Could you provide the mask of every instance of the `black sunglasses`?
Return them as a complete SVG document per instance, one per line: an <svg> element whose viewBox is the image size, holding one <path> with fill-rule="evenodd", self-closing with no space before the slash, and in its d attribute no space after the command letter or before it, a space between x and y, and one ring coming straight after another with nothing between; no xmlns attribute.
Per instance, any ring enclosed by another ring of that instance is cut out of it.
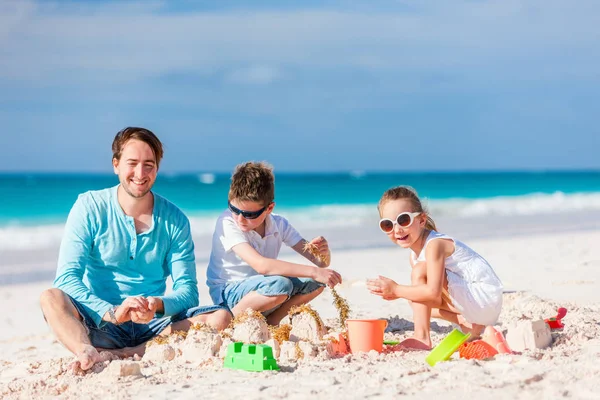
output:
<svg viewBox="0 0 600 400"><path fill-rule="evenodd" d="M246 219L255 219L259 217L268 207L270 205L267 205L261 209L256 211L247 211L241 210L232 205L229 201L228 203L228 207L231 212L237 215L241 215Z"/></svg>

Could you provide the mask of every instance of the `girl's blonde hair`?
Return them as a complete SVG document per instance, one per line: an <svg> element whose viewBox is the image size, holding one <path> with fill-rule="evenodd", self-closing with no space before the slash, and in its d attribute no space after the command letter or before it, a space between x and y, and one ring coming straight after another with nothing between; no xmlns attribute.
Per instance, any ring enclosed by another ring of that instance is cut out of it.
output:
<svg viewBox="0 0 600 400"><path fill-rule="evenodd" d="M429 230L437 231L435 223L425 208L423 207L415 189L409 186L398 186L389 189L383 194L378 204L377 208L381 216L381 209L387 201L406 199L411 203L412 208L412 212L420 212L426 214L426 223L425 228Z"/></svg>

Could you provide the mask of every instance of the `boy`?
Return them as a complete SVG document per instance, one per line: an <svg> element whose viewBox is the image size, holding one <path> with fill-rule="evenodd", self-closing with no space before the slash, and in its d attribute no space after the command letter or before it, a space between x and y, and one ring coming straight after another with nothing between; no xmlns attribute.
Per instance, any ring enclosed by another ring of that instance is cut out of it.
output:
<svg viewBox="0 0 600 400"><path fill-rule="evenodd" d="M248 162L235 167L228 197L229 207L218 219L213 237L212 248L207 274L207 283L214 303L228 306L235 317L248 308L264 313L270 325L277 325L291 307L307 303L319 295L325 284L333 287L342 281L340 274L328 268L331 253L324 237L318 237L309 242L317 247L320 258L304 250L306 242L284 217L272 213L274 206L274 177L271 166L265 163ZM277 260L283 242L313 263L316 267Z"/></svg>

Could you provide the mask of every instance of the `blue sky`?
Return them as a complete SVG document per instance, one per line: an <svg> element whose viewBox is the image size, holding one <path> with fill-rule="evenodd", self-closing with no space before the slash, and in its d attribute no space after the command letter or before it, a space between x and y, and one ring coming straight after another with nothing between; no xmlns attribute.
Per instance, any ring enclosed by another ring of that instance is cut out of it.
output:
<svg viewBox="0 0 600 400"><path fill-rule="evenodd" d="M248 160L269 160L278 171L548 169L600 169L600 127L596 116L600 109L600 2L593 0L570 2L549 0L447 1L224 1L49 1L4 0L0 4L0 172L29 171L110 172L110 145L116 131L126 126L143 126L153 130L165 142L166 152L162 168L167 171L230 171L237 163Z"/></svg>

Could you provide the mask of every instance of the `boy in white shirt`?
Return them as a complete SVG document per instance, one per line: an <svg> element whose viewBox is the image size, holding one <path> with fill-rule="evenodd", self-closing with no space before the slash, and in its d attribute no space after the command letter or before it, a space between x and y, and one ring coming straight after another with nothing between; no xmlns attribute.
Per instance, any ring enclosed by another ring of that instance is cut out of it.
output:
<svg viewBox="0 0 600 400"><path fill-rule="evenodd" d="M326 239L320 236L310 241L318 248L319 258L304 250L306 242L284 217L272 213L274 206L274 177L271 166L265 163L247 162L236 167L233 174L228 197L228 209L221 214L217 221L212 243L212 249L207 272L207 281L214 304L228 306L235 317L249 308L263 313L270 325L277 325L291 307L307 303L322 293L324 285L332 287L342 281L340 274L329 269L330 251ZM283 242L318 267L277 260Z"/></svg>

